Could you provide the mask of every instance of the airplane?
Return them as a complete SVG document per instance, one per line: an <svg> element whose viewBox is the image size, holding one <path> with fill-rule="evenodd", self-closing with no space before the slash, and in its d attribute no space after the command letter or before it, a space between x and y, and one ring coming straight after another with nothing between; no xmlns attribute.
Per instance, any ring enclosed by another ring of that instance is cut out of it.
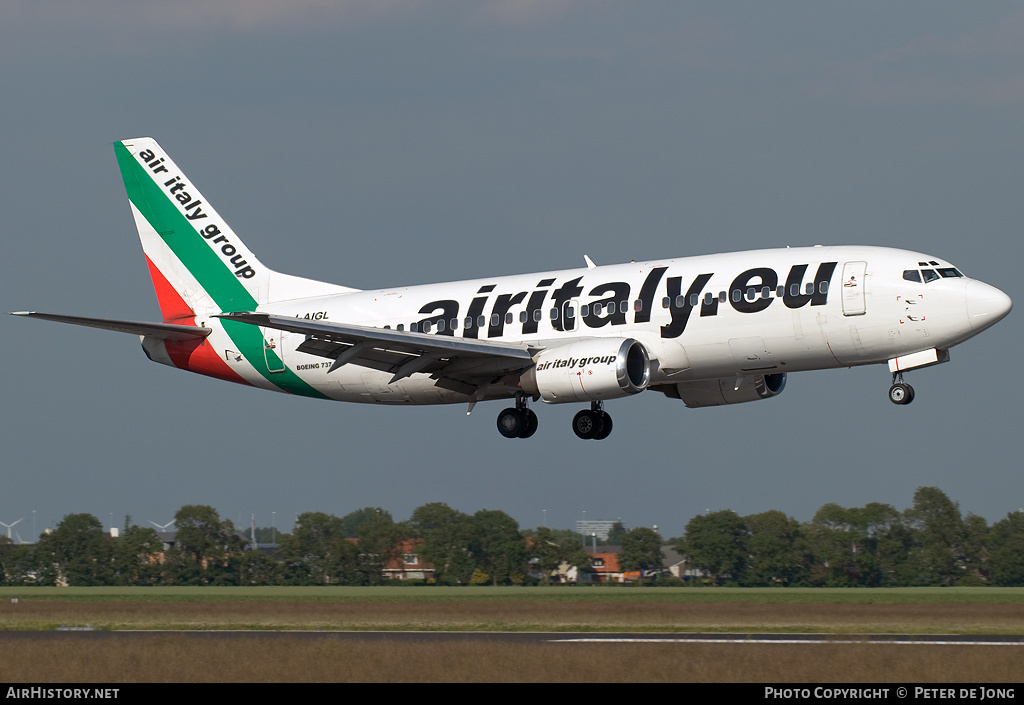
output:
<svg viewBox="0 0 1024 705"><path fill-rule="evenodd" d="M539 419L528 402L589 404L574 416L571 429L580 439L607 439L613 427L604 402L648 391L660 392L693 408L766 400L783 393L790 372L887 363L891 372L890 401L901 406L914 401L914 389L902 379L905 372L949 361L949 349L995 324L1011 311L1012 300L999 289L966 276L951 263L926 254L884 247L830 246L770 249L598 266L586 255L584 268L434 284L363 290L282 274L262 264L153 138L114 142L113 146L163 318L157 323L26 312L12 314L139 335L149 360L226 381L314 398L377 404L467 404L468 414L480 400L514 399L497 417L497 429L505 438L528 438L536 432Z"/></svg>

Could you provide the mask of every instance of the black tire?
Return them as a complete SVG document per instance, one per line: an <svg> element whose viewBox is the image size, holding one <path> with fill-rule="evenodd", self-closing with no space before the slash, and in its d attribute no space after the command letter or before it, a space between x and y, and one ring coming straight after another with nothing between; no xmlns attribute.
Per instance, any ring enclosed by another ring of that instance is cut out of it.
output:
<svg viewBox="0 0 1024 705"><path fill-rule="evenodd" d="M600 432L592 437L596 440L602 440L608 437L612 431L613 425L611 416L603 410L599 412L602 427Z"/></svg>
<svg viewBox="0 0 1024 705"><path fill-rule="evenodd" d="M898 405L904 405L910 403L913 397L913 390L911 386L904 383L896 383L891 386L888 393L890 401Z"/></svg>
<svg viewBox="0 0 1024 705"><path fill-rule="evenodd" d="M521 437L521 434L527 425L526 417L517 408L506 408L500 412L497 418L497 427L502 436L509 438L516 438Z"/></svg>
<svg viewBox="0 0 1024 705"><path fill-rule="evenodd" d="M594 439L603 431L603 421L599 413L586 409L577 413L573 419L572 426L574 432L580 439Z"/></svg>
<svg viewBox="0 0 1024 705"><path fill-rule="evenodd" d="M527 408L522 411L525 419L525 424L519 436L521 438L529 438L536 432L539 422L537 415L531 410Z"/></svg>

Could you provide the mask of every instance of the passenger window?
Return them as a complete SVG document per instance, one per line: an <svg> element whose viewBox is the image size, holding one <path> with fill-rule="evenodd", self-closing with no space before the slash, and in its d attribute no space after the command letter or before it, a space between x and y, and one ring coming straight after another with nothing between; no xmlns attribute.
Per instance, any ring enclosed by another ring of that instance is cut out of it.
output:
<svg viewBox="0 0 1024 705"><path fill-rule="evenodd" d="M446 323L444 319L440 319L442 320L438 320L437 325L438 332L444 332L446 328Z"/></svg>
<svg viewBox="0 0 1024 705"><path fill-rule="evenodd" d="M431 329L431 325L430 321L424 321L422 325L422 332L427 333L429 333Z"/></svg>
<svg viewBox="0 0 1024 705"><path fill-rule="evenodd" d="M528 312L524 311L520 313L519 320L520 323L526 323L528 319Z"/></svg>
<svg viewBox="0 0 1024 705"><path fill-rule="evenodd" d="M727 294L725 291L721 291L723 292L720 292L718 298L720 303L726 303L727 301Z"/></svg>
<svg viewBox="0 0 1024 705"><path fill-rule="evenodd" d="M664 297L662 301L663 308L669 308L671 304L671 300L670 297Z"/></svg>
<svg viewBox="0 0 1024 705"><path fill-rule="evenodd" d="M410 332L418 332L418 323L411 323L409 328Z"/></svg>
<svg viewBox="0 0 1024 705"><path fill-rule="evenodd" d="M608 305L607 311L609 315L614 314L616 311L616 306L615 302L610 302Z"/></svg>
<svg viewBox="0 0 1024 705"><path fill-rule="evenodd" d="M827 281L822 281L819 285L819 294L827 294L829 285Z"/></svg>
<svg viewBox="0 0 1024 705"><path fill-rule="evenodd" d="M500 317L498 313L493 313L491 317L491 327L497 327L500 322Z"/></svg>
<svg viewBox="0 0 1024 705"><path fill-rule="evenodd" d="M584 317L588 316L589 314L589 306L585 304L581 304L580 309L580 315Z"/></svg>
<svg viewBox="0 0 1024 705"><path fill-rule="evenodd" d="M559 316L557 308L552 308L550 311L550 319L553 320L557 320Z"/></svg>
<svg viewBox="0 0 1024 705"><path fill-rule="evenodd" d="M764 300L771 296L772 289L768 286L764 286L761 291L761 296Z"/></svg>
<svg viewBox="0 0 1024 705"><path fill-rule="evenodd" d="M692 294L690 298L690 306L692 307L696 307L699 303L699 294Z"/></svg>
<svg viewBox="0 0 1024 705"><path fill-rule="evenodd" d="M399 331L404 331L404 324L398 324L396 328L398 332Z"/></svg>
<svg viewBox="0 0 1024 705"><path fill-rule="evenodd" d="M738 289L733 289L731 296L733 302L736 303L740 302L741 298L741 291Z"/></svg>
<svg viewBox="0 0 1024 705"><path fill-rule="evenodd" d="M387 329L391 329L391 327L390 325L386 325L382 328Z"/></svg>
<svg viewBox="0 0 1024 705"><path fill-rule="evenodd" d="M506 325L508 325L512 324L514 320L514 316L511 312L507 312L505 317L505 321Z"/></svg>
<svg viewBox="0 0 1024 705"><path fill-rule="evenodd" d="M634 310L635 312L639 312L643 310L642 300L638 299L634 301Z"/></svg>
<svg viewBox="0 0 1024 705"><path fill-rule="evenodd" d="M903 279L912 282L921 283L921 278L919 270L904 270L903 275Z"/></svg>
<svg viewBox="0 0 1024 705"><path fill-rule="evenodd" d="M482 328L486 326L487 324L487 317L483 315L482 315L478 317L477 322L477 327Z"/></svg>
<svg viewBox="0 0 1024 705"><path fill-rule="evenodd" d="M542 319L542 310L540 309L535 309L534 312L533 318L535 322L540 322Z"/></svg>
<svg viewBox="0 0 1024 705"><path fill-rule="evenodd" d="M628 312L629 306L629 302L627 301L621 301L619 305L619 310L623 313L624 313Z"/></svg>
<svg viewBox="0 0 1024 705"><path fill-rule="evenodd" d="M678 295L675 300L676 308L683 308L685 305L685 297L682 295Z"/></svg>
<svg viewBox="0 0 1024 705"><path fill-rule="evenodd" d="M595 316L600 316L603 311L603 305L600 303L595 303L593 306L593 312Z"/></svg>
<svg viewBox="0 0 1024 705"><path fill-rule="evenodd" d="M779 285L776 290L776 296L779 298L783 298L785 293L785 287L781 285Z"/></svg>
<svg viewBox="0 0 1024 705"><path fill-rule="evenodd" d="M924 283L939 279L939 275L935 271L931 269L925 269L921 271L923 278Z"/></svg>
<svg viewBox="0 0 1024 705"><path fill-rule="evenodd" d="M704 300L704 304L708 306L712 305L712 304L714 300L714 295L710 292L709 292L705 295Z"/></svg>
<svg viewBox="0 0 1024 705"><path fill-rule="evenodd" d="M453 331L457 330L458 326L458 319L456 318L452 318L450 322L450 329Z"/></svg>

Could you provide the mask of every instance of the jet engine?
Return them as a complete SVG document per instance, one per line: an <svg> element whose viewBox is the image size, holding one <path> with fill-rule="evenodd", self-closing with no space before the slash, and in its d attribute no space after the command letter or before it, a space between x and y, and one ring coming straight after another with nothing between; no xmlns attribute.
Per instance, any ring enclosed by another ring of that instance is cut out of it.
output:
<svg viewBox="0 0 1024 705"><path fill-rule="evenodd" d="M632 338L595 338L545 350L535 355L535 365L523 375L520 384L527 393L541 396L545 402L553 403L595 401L627 396L644 391L650 382L651 373L650 358L644 345Z"/></svg>
<svg viewBox="0 0 1024 705"><path fill-rule="evenodd" d="M750 402L777 396L785 389L787 375L783 373L683 382L672 385L659 386L656 388L670 398L681 399L687 407L693 408Z"/></svg>

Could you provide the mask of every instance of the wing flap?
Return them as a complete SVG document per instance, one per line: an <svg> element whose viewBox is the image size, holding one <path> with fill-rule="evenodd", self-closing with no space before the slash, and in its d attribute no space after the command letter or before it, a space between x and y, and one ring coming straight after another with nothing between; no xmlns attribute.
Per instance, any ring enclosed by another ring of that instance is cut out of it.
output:
<svg viewBox="0 0 1024 705"><path fill-rule="evenodd" d="M298 351L335 360L332 371L346 364L353 364L395 374L397 379L416 372L428 373L436 379L450 378L461 386L528 368L533 364L533 355L527 345L463 339L452 336L410 332L323 321L311 321L273 314L249 312L219 314L215 317L306 335L306 340L298 346ZM449 367L458 370L458 374L448 375Z"/></svg>

